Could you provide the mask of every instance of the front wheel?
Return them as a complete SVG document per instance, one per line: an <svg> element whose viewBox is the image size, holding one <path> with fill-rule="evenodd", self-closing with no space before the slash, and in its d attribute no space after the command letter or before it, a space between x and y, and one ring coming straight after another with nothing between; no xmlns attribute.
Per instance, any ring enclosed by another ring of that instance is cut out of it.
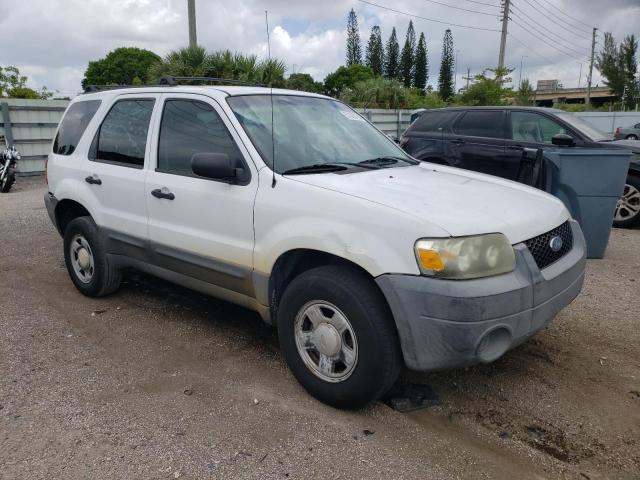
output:
<svg viewBox="0 0 640 480"><path fill-rule="evenodd" d="M638 140L638 136L634 134L630 134L626 136L625 139L630 140Z"/></svg>
<svg viewBox="0 0 640 480"><path fill-rule="evenodd" d="M281 299L277 320L280 345L288 365L296 378L308 392L324 403L340 408L359 408L381 397L396 381L401 369L402 361L398 338L390 311L383 296L371 278L364 273L350 267L336 266L323 266L302 273L289 284Z"/></svg>
<svg viewBox="0 0 640 480"><path fill-rule="evenodd" d="M629 175L625 184L622 196L618 200L614 214L614 219L613 226L621 228L631 228L640 225L640 177Z"/></svg>
<svg viewBox="0 0 640 480"><path fill-rule="evenodd" d="M9 171L9 173L4 177L0 183L0 192L5 193L9 192L12 186L15 182L15 173L11 171Z"/></svg>

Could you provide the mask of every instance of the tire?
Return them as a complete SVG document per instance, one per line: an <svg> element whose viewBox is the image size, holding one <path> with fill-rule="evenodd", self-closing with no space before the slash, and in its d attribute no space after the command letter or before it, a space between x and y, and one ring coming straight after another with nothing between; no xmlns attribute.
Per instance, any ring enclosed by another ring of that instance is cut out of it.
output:
<svg viewBox="0 0 640 480"><path fill-rule="evenodd" d="M370 277L354 268L341 266L323 266L302 273L288 285L279 303L277 323L280 346L289 367L296 378L309 393L322 402L338 408L349 409L360 408L378 399L391 388L396 381L403 365L398 337L390 310L384 298ZM321 340L312 343L320 346L309 348L300 347L296 331L301 331L310 338L330 330L326 322L334 322L341 315L345 318L351 331L333 338L341 338L340 345L344 352L351 351L349 358L356 358L350 369L347 362L336 361L331 368L341 378L328 380L318 373L320 362L320 349L332 343ZM319 309L326 317L312 325L309 316L304 314ZM308 330L303 332L306 323Z"/></svg>
<svg viewBox="0 0 640 480"><path fill-rule="evenodd" d="M72 220L67 226L64 233L64 249L65 265L73 283L80 292L89 297L100 297L113 293L119 288L121 281L121 270L111 262L105 252L105 248L96 225L91 217L85 216Z"/></svg>
<svg viewBox="0 0 640 480"><path fill-rule="evenodd" d="M11 172L4 178L4 179L0 185L0 192L5 193L9 192L12 186L15 182L15 173Z"/></svg>
<svg viewBox="0 0 640 480"><path fill-rule="evenodd" d="M625 139L630 140L638 140L638 135L634 134L630 134L626 136Z"/></svg>
<svg viewBox="0 0 640 480"><path fill-rule="evenodd" d="M617 204L614 214L614 227L623 228L631 228L640 225L640 177L632 175L628 175L624 189L623 194Z"/></svg>

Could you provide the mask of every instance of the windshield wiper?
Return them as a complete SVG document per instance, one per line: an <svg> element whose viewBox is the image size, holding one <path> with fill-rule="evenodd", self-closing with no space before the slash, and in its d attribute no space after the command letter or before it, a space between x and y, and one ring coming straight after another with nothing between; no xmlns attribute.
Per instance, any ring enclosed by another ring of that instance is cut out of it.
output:
<svg viewBox="0 0 640 480"><path fill-rule="evenodd" d="M342 171L348 169L345 166L336 164L326 163L322 163L320 164L316 164L299 167L287 170L282 173L283 175L292 174L322 173L325 173L338 171Z"/></svg>
<svg viewBox="0 0 640 480"><path fill-rule="evenodd" d="M358 165L375 165L380 167L384 166L393 165L401 161L414 165L419 162L413 160L401 157L391 156L384 156L382 157L378 157L358 162Z"/></svg>

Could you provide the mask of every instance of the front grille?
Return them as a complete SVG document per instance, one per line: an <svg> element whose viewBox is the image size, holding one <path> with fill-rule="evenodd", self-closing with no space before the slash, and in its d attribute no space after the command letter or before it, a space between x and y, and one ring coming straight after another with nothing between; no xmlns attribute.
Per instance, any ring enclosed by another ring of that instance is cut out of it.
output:
<svg viewBox="0 0 640 480"><path fill-rule="evenodd" d="M571 250L573 246L573 235L571 227L568 221L558 227L552 230L524 242L540 269L547 267L561 258ZM562 242L562 246L557 252L552 250L550 243L552 238L557 236L561 237Z"/></svg>

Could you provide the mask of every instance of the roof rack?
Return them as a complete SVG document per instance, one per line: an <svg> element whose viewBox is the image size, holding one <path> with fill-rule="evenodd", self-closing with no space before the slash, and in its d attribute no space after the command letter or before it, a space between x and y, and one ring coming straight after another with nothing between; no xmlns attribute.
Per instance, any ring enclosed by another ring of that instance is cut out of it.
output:
<svg viewBox="0 0 640 480"><path fill-rule="evenodd" d="M182 76L165 76L160 78L159 83L154 85L89 85L84 88L84 93L91 93L109 90L135 88L156 87L160 86L164 87L173 86L178 86L182 82L206 82L231 85L265 87L267 85L246 81L214 77Z"/></svg>
<svg viewBox="0 0 640 480"><path fill-rule="evenodd" d="M197 76L167 76L160 78L159 84L163 86L175 86L179 84L179 82L193 82L195 81L216 83L232 85L266 87L266 85L253 82L215 77Z"/></svg>
<svg viewBox="0 0 640 480"><path fill-rule="evenodd" d="M103 91L108 90L124 89L139 88L143 88L151 86L161 86L159 85L89 85L84 88L83 93L91 93Z"/></svg>

